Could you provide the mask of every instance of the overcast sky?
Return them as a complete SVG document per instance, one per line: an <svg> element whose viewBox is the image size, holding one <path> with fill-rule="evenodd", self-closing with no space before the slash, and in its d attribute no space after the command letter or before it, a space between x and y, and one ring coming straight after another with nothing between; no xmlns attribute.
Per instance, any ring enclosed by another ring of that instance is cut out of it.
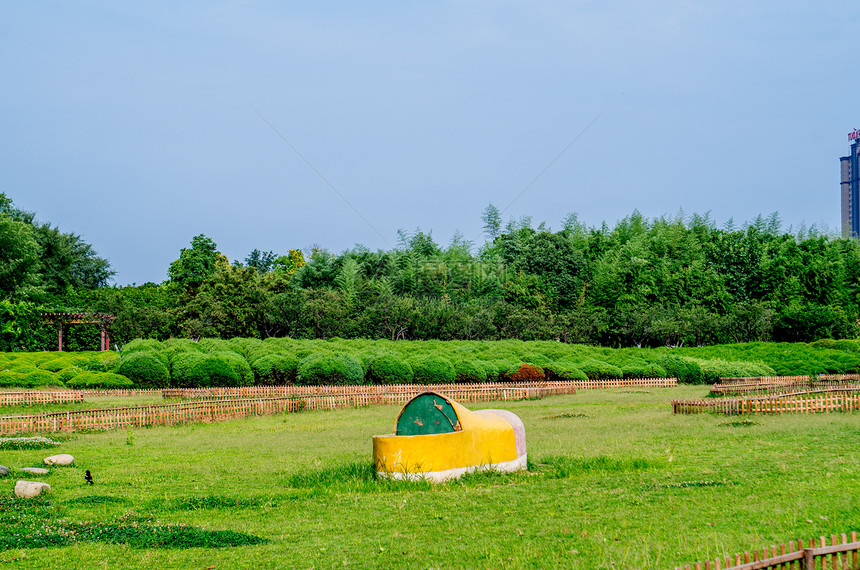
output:
<svg viewBox="0 0 860 570"><path fill-rule="evenodd" d="M254 248L279 252L318 245L338 253L360 243L374 250L394 247L398 228L429 231L444 246L458 228L478 245L483 242L481 212L491 202L504 211L503 218L529 216L558 230L565 215L576 211L587 225L613 224L636 209L649 217L708 211L720 225L778 211L786 227L815 224L839 231L839 157L848 153L848 132L860 126L857 108L860 5L856 0L821 2L750 0L640 2L630 0L512 1L126 2L0 1L0 190L39 219L83 236L117 270L116 284L163 281L169 264L196 234L207 234L231 260L242 259Z"/></svg>

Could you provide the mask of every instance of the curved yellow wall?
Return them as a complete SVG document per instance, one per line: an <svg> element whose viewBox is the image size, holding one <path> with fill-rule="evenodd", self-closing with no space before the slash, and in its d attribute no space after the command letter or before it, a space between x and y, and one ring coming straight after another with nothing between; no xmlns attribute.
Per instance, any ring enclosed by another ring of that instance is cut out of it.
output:
<svg viewBox="0 0 860 570"><path fill-rule="evenodd" d="M518 455L517 437L514 427L509 420L491 411L472 412L459 404L445 398L454 408L458 416L461 430L452 433L406 436L389 435L373 437L373 453L377 471L380 475L401 478L425 478L436 481L448 479L483 467L505 471L511 471L526 468L524 431Z"/></svg>

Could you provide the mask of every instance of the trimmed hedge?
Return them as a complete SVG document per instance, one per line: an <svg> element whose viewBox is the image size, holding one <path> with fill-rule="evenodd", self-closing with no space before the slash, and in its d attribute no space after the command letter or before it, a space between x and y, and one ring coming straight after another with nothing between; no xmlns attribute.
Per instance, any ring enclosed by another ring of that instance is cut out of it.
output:
<svg viewBox="0 0 860 570"><path fill-rule="evenodd" d="M22 380L24 375L18 372L6 370L2 370L4 371L0 371L0 386L7 387L14 387L21 386Z"/></svg>
<svg viewBox="0 0 860 570"><path fill-rule="evenodd" d="M433 354L422 356L417 356L410 359L409 362L413 370L415 382L421 384L439 384L454 383L456 376L455 369L451 361L446 358Z"/></svg>
<svg viewBox="0 0 860 570"><path fill-rule="evenodd" d="M153 351L138 351L130 354L122 359L117 372L131 380L136 386L143 389L160 388L167 388L170 384L170 374L168 368L164 363Z"/></svg>
<svg viewBox="0 0 860 570"><path fill-rule="evenodd" d="M21 387L30 387L32 388L46 386L64 386L58 375L47 371L37 369L23 375Z"/></svg>
<svg viewBox="0 0 860 570"><path fill-rule="evenodd" d="M634 360L629 362L622 367L623 378L664 378L668 376L667 370L663 367L657 364L647 362L643 360Z"/></svg>
<svg viewBox="0 0 860 570"><path fill-rule="evenodd" d="M135 388L134 382L124 376L115 373L101 372L85 371L78 374L67 383L68 388L81 389L131 389Z"/></svg>
<svg viewBox="0 0 860 570"><path fill-rule="evenodd" d="M615 379L622 378L623 374L621 368L600 360L591 359L580 363L576 367L587 376L587 378L592 380L601 379Z"/></svg>
<svg viewBox="0 0 860 570"><path fill-rule="evenodd" d="M414 378L414 373L412 368L409 363L397 355L391 354L382 354L370 360L367 372L366 378L370 383L387 385L394 384L408 384L412 382Z"/></svg>
<svg viewBox="0 0 860 570"><path fill-rule="evenodd" d="M487 360L480 360L479 362L484 369L486 374L486 382L496 382L500 380L500 378L505 372L507 368L500 369L497 364L491 361Z"/></svg>
<svg viewBox="0 0 860 570"><path fill-rule="evenodd" d="M543 370L549 380L578 380L583 381L588 380L588 376L583 372L572 362L563 360L559 360L552 363Z"/></svg>
<svg viewBox="0 0 860 570"><path fill-rule="evenodd" d="M174 359L172 365L172 384L177 387L188 388L208 387L210 380L209 374L202 364L208 356L197 352L189 352L182 354L177 354Z"/></svg>
<svg viewBox="0 0 860 570"><path fill-rule="evenodd" d="M485 382L487 378L487 374L486 370L480 361L462 359L454 362L455 378L455 383L472 383Z"/></svg>
<svg viewBox="0 0 860 570"><path fill-rule="evenodd" d="M364 382L364 372L360 361L350 353L326 353L307 357L301 361L298 369L297 384L302 385L327 385L360 384Z"/></svg>
<svg viewBox="0 0 860 570"><path fill-rule="evenodd" d="M55 358L42 363L37 366L40 369L55 373L67 367L71 364L70 359L66 358Z"/></svg>
<svg viewBox="0 0 860 570"><path fill-rule="evenodd" d="M655 362L664 368L670 377L675 377L679 383L694 384L700 384L704 383L704 375L700 364L693 358L676 355L664 355Z"/></svg>
<svg viewBox="0 0 860 570"><path fill-rule="evenodd" d="M238 376L238 383L222 384L226 386L246 386L254 384L254 374L252 369L244 357L233 351L214 352L211 356L223 360Z"/></svg>
<svg viewBox="0 0 860 570"><path fill-rule="evenodd" d="M251 365L255 378L256 384L269 385L295 384L297 376L299 361L291 355L270 353L255 359Z"/></svg>
<svg viewBox="0 0 860 570"><path fill-rule="evenodd" d="M153 339L135 339L123 345L121 352L123 356L138 351L160 351L164 346L160 341Z"/></svg>

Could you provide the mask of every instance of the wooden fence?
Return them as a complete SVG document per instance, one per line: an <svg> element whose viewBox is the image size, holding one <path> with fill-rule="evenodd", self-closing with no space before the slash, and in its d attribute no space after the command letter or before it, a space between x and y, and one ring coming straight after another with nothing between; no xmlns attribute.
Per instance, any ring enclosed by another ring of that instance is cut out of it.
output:
<svg viewBox="0 0 860 570"><path fill-rule="evenodd" d="M5 435L21 433L72 431L85 429L96 430L154 425L166 425L184 423L218 421L245 416L297 411L304 408L304 403L298 399L289 397L277 398L208 400L167 404L73 411L2 417L0 421L0 434Z"/></svg>
<svg viewBox="0 0 860 570"><path fill-rule="evenodd" d="M623 378L621 379L578 380L571 381L579 389L595 389L618 388L637 388L660 387L677 387L677 378Z"/></svg>
<svg viewBox="0 0 860 570"><path fill-rule="evenodd" d="M571 381L514 382L506 383L378 385L312 386L259 386L186 389L180 388L163 390L164 398L198 399L203 398L291 396L357 394L403 394L416 395L427 390L446 394L461 391L498 391L501 395L505 390L518 389L541 389L543 395L564 394L573 394L579 389L661 387L673 387L677 385L676 378L644 378L642 379L622 379Z"/></svg>
<svg viewBox="0 0 860 570"><path fill-rule="evenodd" d="M807 376L751 378L725 378L712 386L711 393L718 396L735 395L750 393L766 393L783 392L789 390L794 390L839 387L856 387L860 390L860 375L852 374L848 375L833 375Z"/></svg>
<svg viewBox="0 0 860 570"><path fill-rule="evenodd" d="M0 435L23 433L70 431L85 429L95 430L199 422L210 422L254 415L362 406L404 403L416 394L403 390L388 393L354 392L296 395L285 395L269 397L239 397L207 398L178 403L110 408L0 417ZM533 398L562 393L559 388L543 387L520 387L508 385L478 385L474 388L448 384L442 394L457 400L469 402Z"/></svg>
<svg viewBox="0 0 860 570"><path fill-rule="evenodd" d="M672 400L672 406L674 414L688 414L708 412L727 414L762 414L836 412L860 410L860 396L855 389L848 388L832 388L816 391L796 392L771 396L688 400Z"/></svg>
<svg viewBox="0 0 860 570"><path fill-rule="evenodd" d="M68 390L47 391L26 390L18 391L0 392L0 406L46 404L61 403L84 402L84 394L79 392Z"/></svg>
<svg viewBox="0 0 860 570"><path fill-rule="evenodd" d="M860 380L860 374L834 374L832 375L823 374L819 375L781 376L757 377L726 377L720 378L720 384L742 384L759 383L763 382L768 383L780 383L778 382L788 383L796 381L807 381L811 379L840 381L841 380Z"/></svg>
<svg viewBox="0 0 860 570"><path fill-rule="evenodd" d="M130 397L161 394L164 390L160 389L117 389L95 390L68 390L82 394L86 397L112 396L125 397Z"/></svg>
<svg viewBox="0 0 860 570"><path fill-rule="evenodd" d="M711 390L711 394L715 396L734 396L747 394L751 395L758 394L776 394L800 391L814 391L835 388L850 389L860 391L860 382L848 381L827 381L811 380L809 381L797 381L789 383L770 383L726 385L722 386L714 385Z"/></svg>
<svg viewBox="0 0 860 570"><path fill-rule="evenodd" d="M766 547L758 551L744 553L675 568L676 570L846 570L860 568L860 542L858 542L858 532L850 533L850 539L845 533L838 537L832 534L829 546L826 538L810 539L806 548L802 539L777 546Z"/></svg>

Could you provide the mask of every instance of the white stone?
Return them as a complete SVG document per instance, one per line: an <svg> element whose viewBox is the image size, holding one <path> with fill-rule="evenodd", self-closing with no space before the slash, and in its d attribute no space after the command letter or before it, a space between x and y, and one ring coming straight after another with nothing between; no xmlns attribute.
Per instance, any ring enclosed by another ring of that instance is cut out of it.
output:
<svg viewBox="0 0 860 570"><path fill-rule="evenodd" d="M45 475L49 473L49 469L39 468L26 467L24 468L20 468L19 471L27 472L27 473L39 475Z"/></svg>
<svg viewBox="0 0 860 570"><path fill-rule="evenodd" d="M69 454L59 454L57 455L53 455L44 459L44 463L48 465L52 465L65 466L71 465L74 460L73 456Z"/></svg>
<svg viewBox="0 0 860 570"><path fill-rule="evenodd" d="M50 492L51 488L49 484L41 482L35 482L20 480L16 482L15 491L15 496L22 498L32 498L37 496L44 492Z"/></svg>

